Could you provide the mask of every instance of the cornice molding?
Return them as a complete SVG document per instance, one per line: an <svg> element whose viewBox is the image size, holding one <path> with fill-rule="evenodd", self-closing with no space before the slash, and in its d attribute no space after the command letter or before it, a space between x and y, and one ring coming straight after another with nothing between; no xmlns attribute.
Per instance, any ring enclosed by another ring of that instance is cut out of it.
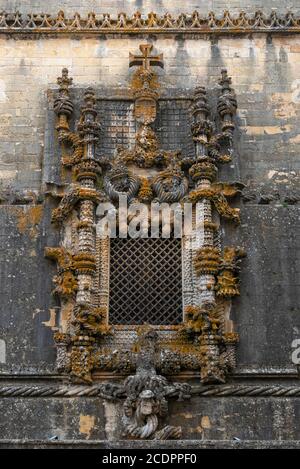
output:
<svg viewBox="0 0 300 469"><path fill-rule="evenodd" d="M31 13L23 16L18 12L0 12L0 34L53 35L61 34L68 35L72 34L89 35L104 35L111 34L122 35L126 34L133 35L144 33L161 34L169 33L174 34L182 33L187 34L207 34L211 35L222 34L228 34L271 33L300 33L300 17L289 11L284 15L279 15L274 11L267 16L261 10L248 14L242 11L238 14L232 14L226 10L220 16L212 12L205 16L196 11L190 14L182 13L173 17L169 12L161 15L153 12L143 15L139 11L130 16L122 12L114 16L106 13L98 14L92 12L88 13L86 17L82 17L76 12L72 18L67 18L63 11L59 11L57 15Z"/></svg>

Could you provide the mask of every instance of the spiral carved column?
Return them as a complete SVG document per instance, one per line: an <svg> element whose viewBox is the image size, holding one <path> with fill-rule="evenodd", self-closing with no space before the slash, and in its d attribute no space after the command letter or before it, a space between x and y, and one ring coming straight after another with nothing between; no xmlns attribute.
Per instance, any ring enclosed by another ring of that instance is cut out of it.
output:
<svg viewBox="0 0 300 469"><path fill-rule="evenodd" d="M206 266L201 260L204 256L208 261L211 256L214 260L218 255L218 251L214 246L214 231L215 227L212 221L212 204L210 200L205 197L205 193L210 193L211 185L215 178L217 173L217 169L215 165L209 161L207 146L210 137L213 131L213 125L208 119L209 110L207 103L206 92L204 87L200 87L195 90L193 116L194 114L194 123L192 127L193 138L195 143L196 155L196 161L190 169L190 175L195 185L195 189L204 195L197 205L196 218L194 256L195 269L198 276L197 288L198 292L198 304L201 308L206 303L215 304L215 298L214 287L215 283L216 263L212 263L206 262Z"/></svg>

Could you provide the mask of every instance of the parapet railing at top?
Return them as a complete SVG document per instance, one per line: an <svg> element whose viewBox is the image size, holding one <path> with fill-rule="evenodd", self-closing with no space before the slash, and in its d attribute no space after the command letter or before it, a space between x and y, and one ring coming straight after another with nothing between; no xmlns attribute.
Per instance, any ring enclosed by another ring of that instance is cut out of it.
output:
<svg viewBox="0 0 300 469"><path fill-rule="evenodd" d="M12 13L0 12L0 33L9 34L15 33L30 34L98 34L119 34L158 33L217 34L244 34L254 32L266 33L270 32L295 33L300 33L300 17L288 11L285 15L278 15L275 10L266 16L261 10L251 14L247 14L243 11L234 15L227 10L220 16L211 11L205 16L196 11L191 14L182 13L176 16L166 13L161 15L151 12L146 15L136 12L131 15L122 12L114 16L107 13L97 14L93 12L88 13L86 17L82 18L78 12L71 18L66 18L64 11L59 11L56 16L45 13L31 13L23 16L19 11Z"/></svg>

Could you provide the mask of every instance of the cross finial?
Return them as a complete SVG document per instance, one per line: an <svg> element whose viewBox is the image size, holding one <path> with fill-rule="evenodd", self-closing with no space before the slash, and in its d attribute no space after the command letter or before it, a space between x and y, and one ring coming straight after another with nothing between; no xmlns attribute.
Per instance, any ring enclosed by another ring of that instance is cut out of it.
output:
<svg viewBox="0 0 300 469"><path fill-rule="evenodd" d="M151 44L142 44L138 47L142 53L142 55L135 55L131 53L129 53L129 67L136 66L140 66L145 70L150 70L151 65L152 66L159 66L162 68L164 67L163 62L163 54L156 55L152 56L150 55L152 48L153 50L153 45Z"/></svg>
<svg viewBox="0 0 300 469"><path fill-rule="evenodd" d="M222 69L221 72L221 79L219 81L220 85L224 87L229 89L230 87L231 81L231 77L229 77L227 73L227 69Z"/></svg>
<svg viewBox="0 0 300 469"><path fill-rule="evenodd" d="M57 82L60 87L60 89L66 89L67 91L68 87L72 84L72 78L69 78L68 74L68 70L67 68L63 68L62 71L62 76L57 78Z"/></svg>

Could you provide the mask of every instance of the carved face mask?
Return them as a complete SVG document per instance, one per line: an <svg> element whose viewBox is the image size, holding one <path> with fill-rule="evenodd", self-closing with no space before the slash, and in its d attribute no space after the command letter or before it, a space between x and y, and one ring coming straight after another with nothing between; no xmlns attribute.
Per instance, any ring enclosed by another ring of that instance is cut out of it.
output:
<svg viewBox="0 0 300 469"><path fill-rule="evenodd" d="M141 400L140 405L141 414L144 415L148 415L152 414L153 410L153 404L152 399L145 399L145 398Z"/></svg>

